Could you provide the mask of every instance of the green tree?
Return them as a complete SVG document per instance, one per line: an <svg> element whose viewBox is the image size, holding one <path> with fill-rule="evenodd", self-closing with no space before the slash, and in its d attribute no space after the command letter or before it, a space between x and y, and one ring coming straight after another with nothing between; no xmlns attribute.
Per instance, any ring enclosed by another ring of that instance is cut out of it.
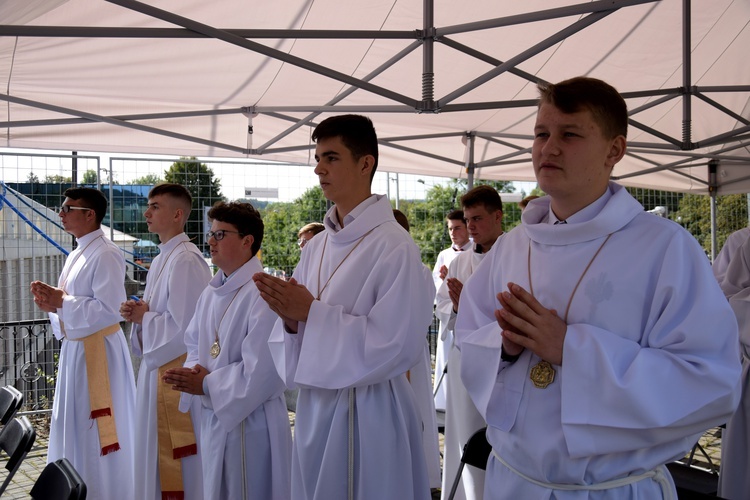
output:
<svg viewBox="0 0 750 500"><path fill-rule="evenodd" d="M322 222L326 211L327 202L320 187L317 186L309 189L292 203L269 203L261 212L265 228L262 249L262 260L264 267L284 270L287 274L291 274L298 263L300 254L297 244L297 232L301 227L310 222Z"/></svg>
<svg viewBox="0 0 750 500"><path fill-rule="evenodd" d="M32 172L29 172L28 176L27 177L27 182L32 184L40 182L38 176Z"/></svg>
<svg viewBox="0 0 750 500"><path fill-rule="evenodd" d="M155 174L147 174L147 175L140 177L134 179L127 183L130 185L155 185L164 182L164 181L159 175Z"/></svg>
<svg viewBox="0 0 750 500"><path fill-rule="evenodd" d="M71 183L73 178L59 175L47 175L45 178L44 183L53 184L58 184Z"/></svg>
<svg viewBox="0 0 750 500"><path fill-rule="evenodd" d="M211 207L215 202L224 200L221 191L220 181L214 177L213 171L206 165L197 161L195 157L181 157L179 161L175 162L164 172L165 182L181 184L189 190L193 198L193 209L186 225L186 233L192 237L196 237L196 243L200 248L205 242L203 219L204 207Z"/></svg>
<svg viewBox="0 0 750 500"><path fill-rule="evenodd" d="M670 218L681 224L696 238L708 255L711 249L710 197L703 195L685 194L680 201L678 210L674 212ZM720 250L729 234L748 225L748 205L747 196L743 194L717 196L717 218L716 222L717 252Z"/></svg>
<svg viewBox="0 0 750 500"><path fill-rule="evenodd" d="M98 179L97 172L94 170L88 170L84 173L83 177L82 182L84 184L97 184Z"/></svg>

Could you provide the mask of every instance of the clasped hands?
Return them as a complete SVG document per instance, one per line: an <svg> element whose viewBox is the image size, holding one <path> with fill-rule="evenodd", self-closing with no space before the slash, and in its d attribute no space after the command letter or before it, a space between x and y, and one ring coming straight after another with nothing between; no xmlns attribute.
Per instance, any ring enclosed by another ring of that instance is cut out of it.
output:
<svg viewBox="0 0 750 500"><path fill-rule="evenodd" d="M119 312L125 321L127 321L138 324L142 323L144 314L149 311L149 306L147 302L140 300L128 299L127 301L122 303L120 307Z"/></svg>
<svg viewBox="0 0 750 500"><path fill-rule="evenodd" d="M562 365L564 339L567 331L567 324L558 315L556 309L547 309L542 305L527 291L515 283L508 283L508 290L497 294L497 298L503 308L495 310L495 318L502 329L503 349L508 355L515 356L520 354L524 349L528 349L541 358L555 365Z"/></svg>
<svg viewBox="0 0 750 500"><path fill-rule="evenodd" d="M261 296L273 311L282 318L288 331L296 333L299 327L299 322L306 322L308 317L311 305L315 299L306 287L300 284L293 278L288 281L270 275L266 273L256 273L253 278Z"/></svg>
<svg viewBox="0 0 750 500"><path fill-rule="evenodd" d="M209 373L208 369L197 363L193 368L183 367L171 368L165 371L161 382L172 385L172 389L194 395L203 395L203 380Z"/></svg>
<svg viewBox="0 0 750 500"><path fill-rule="evenodd" d="M34 298L35 303L42 311L50 313L56 313L58 308L62 307L65 293L61 288L57 288L40 281L33 281L30 285L30 290Z"/></svg>

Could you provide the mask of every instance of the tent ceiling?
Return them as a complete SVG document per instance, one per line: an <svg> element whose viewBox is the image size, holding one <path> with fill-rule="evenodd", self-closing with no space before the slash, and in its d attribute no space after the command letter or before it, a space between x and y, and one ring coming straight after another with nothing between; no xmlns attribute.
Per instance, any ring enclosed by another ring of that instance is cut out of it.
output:
<svg viewBox="0 0 750 500"><path fill-rule="evenodd" d="M597 1L503 0L369 0L363 3L334 0L240 1L154 0L148 4L127 0L27 0L22 8L13 0L0 1L0 146L9 147L222 157L247 157L309 163L311 128L328 115L353 112L371 115L381 139L381 169L426 175L465 176L467 163L477 179L534 180L529 157L538 83L587 74L611 82L626 96L631 114L628 156L615 168L615 176L628 185L705 193L709 187L709 162L717 165L714 182L719 193L750 191L750 66L744 61L750 41L750 3L744 0L601 0Z"/></svg>

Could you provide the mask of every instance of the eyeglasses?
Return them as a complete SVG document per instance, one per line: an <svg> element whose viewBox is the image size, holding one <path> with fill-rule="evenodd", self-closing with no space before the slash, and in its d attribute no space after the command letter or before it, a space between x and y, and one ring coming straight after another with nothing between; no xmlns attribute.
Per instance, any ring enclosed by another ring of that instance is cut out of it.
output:
<svg viewBox="0 0 750 500"><path fill-rule="evenodd" d="M72 210L93 210L93 209L85 207L81 207L66 205L64 205L60 207L55 208L57 212L68 213Z"/></svg>
<svg viewBox="0 0 750 500"><path fill-rule="evenodd" d="M239 234L241 238L245 235L238 231L224 230L218 230L216 231L210 231L205 234L207 240L213 237L217 241L221 241L224 237L226 233L232 233Z"/></svg>

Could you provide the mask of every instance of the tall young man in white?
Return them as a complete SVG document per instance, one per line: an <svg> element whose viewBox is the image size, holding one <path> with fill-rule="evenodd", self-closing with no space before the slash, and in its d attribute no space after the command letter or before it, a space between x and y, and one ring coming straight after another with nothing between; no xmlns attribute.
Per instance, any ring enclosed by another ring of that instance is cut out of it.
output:
<svg viewBox="0 0 750 500"><path fill-rule="evenodd" d="M485 480L485 499L531 498L588 499L676 498L675 487L664 464L687 453L705 430L726 421L738 403L740 368L736 322L699 245L691 235L674 222L648 214L621 186L609 180L613 167L625 155L628 112L623 98L609 84L590 78L576 78L542 88L534 132L532 159L539 186L548 196L531 201L522 214L522 225L509 232L490 252L464 288L455 332L462 359L462 378L475 404L487 421L487 437L492 447Z"/></svg>
<svg viewBox="0 0 750 500"><path fill-rule="evenodd" d="M436 315L451 334L451 340L463 287L485 256L496 243L503 233L502 221L503 217L501 197L495 189L487 185L481 185L472 189L462 196L461 202L467 230L474 244L470 250L462 252L451 261L445 280L437 293ZM471 400L460 378L461 356L457 348L450 346L446 386L447 392L442 489L442 498L447 498L459 468L464 446L474 433L487 425ZM474 467L465 467L462 472L462 478L454 498L460 500L481 500L484 486L484 471Z"/></svg>
<svg viewBox="0 0 750 500"><path fill-rule="evenodd" d="M725 269L721 287L735 313L739 327L740 347L742 358L742 395L739 406L727 423L722 435L721 444L721 468L718 487L718 496L730 500L741 500L747 498L750 491L750 419L750 240L745 234L744 241L739 247L732 250L732 257Z"/></svg>
<svg viewBox="0 0 750 500"><path fill-rule="evenodd" d="M292 471L292 497L297 500L359 499L429 499L430 491L422 446L421 421L406 374L424 352L425 329L431 320L433 299L426 282L418 247L394 218L389 200L384 195L371 195L371 183L378 161L377 137L371 121L364 116L348 115L327 118L316 127L312 136L316 143L316 173L325 196L335 204L324 217L325 231L309 241L290 282L259 273L254 277L263 297L280 317L269 340L277 369L288 384L299 386Z"/></svg>
<svg viewBox="0 0 750 500"><path fill-rule="evenodd" d="M161 376L167 369L184 365L187 351L184 338L185 331L194 313L199 296L211 278L211 273L200 251L185 233L184 228L192 209L192 195L183 185L163 183L156 186L149 192L147 209L144 214L149 232L158 234L160 254L154 259L149 270L143 298L139 300L129 300L121 305L120 312L124 319L133 323L131 331L132 353L143 358L139 369L136 397L136 415L137 421L135 479L136 498L147 500L161 500L165 498L180 498L199 500L203 498L202 471L198 447L200 427L200 401L195 400L190 413L179 412L179 394L161 381Z"/></svg>
<svg viewBox="0 0 750 500"><path fill-rule="evenodd" d="M219 202L207 212L212 224L207 237L213 263L220 269L201 294L194 316L185 333L188 355L183 368L170 368L162 379L183 393L180 409L186 412L191 406L191 400L200 400L202 406L200 443L205 500L285 500L290 498L291 432L284 395L284 383L276 372L268 345L268 338L277 317L262 299L252 280L253 275L263 271L257 256L263 237L264 225L258 212L249 203Z"/></svg>
<svg viewBox="0 0 750 500"><path fill-rule="evenodd" d="M107 209L107 199L99 190L88 188L70 188L64 192L65 199L59 214L65 231L76 237L77 248L69 254L56 287L37 281L30 283L36 306L48 313L53 333L62 341L52 414L47 459L49 463L63 457L68 459L86 482L89 500L128 499L134 498L133 483L135 382L127 341L120 327L119 305L125 300L125 263L121 249L106 238L100 226Z"/></svg>
<svg viewBox="0 0 750 500"><path fill-rule="evenodd" d="M472 244L466 226L463 210L452 210L446 217L447 228L452 245L439 253L432 273L436 291L439 290L448 272L448 267L454 258L462 252L472 249ZM453 344L453 330L448 328L446 323L440 321L439 334L436 345L435 367L433 383L434 398L436 410L445 412L446 406L446 396L445 371L447 359Z"/></svg>

